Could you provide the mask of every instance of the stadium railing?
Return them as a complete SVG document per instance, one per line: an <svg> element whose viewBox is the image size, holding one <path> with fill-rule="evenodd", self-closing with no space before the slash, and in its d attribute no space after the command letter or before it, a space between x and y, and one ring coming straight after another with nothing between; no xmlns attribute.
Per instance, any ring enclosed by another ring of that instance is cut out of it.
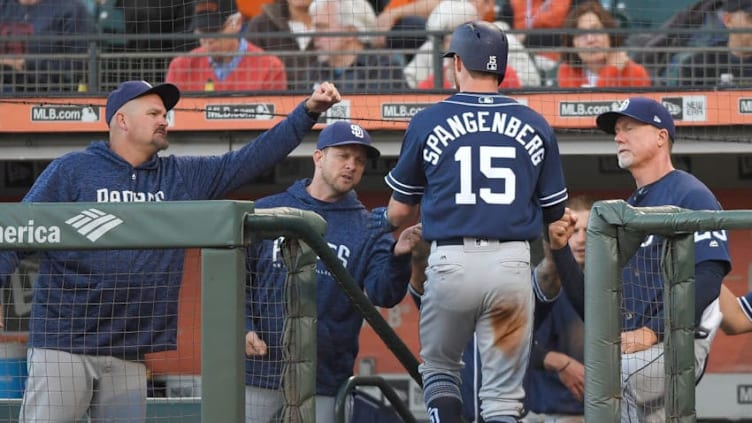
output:
<svg viewBox="0 0 752 423"><path fill-rule="evenodd" d="M354 306L381 335L413 377L419 378L416 359L362 292L323 238L327 223L313 212L284 208L255 210L252 201L219 201L128 203L1 203L0 209L0 250L35 252L50 250L85 250L107 254L107 260L118 260L118 254L108 255L114 250L132 250L201 248L201 381L200 408L196 408L197 398L149 398L147 402L147 421L170 422L194 422L243 421L245 410L245 292L247 273L248 246L263 239L286 238L281 245L283 259L288 270L284 296L286 315L280 338L283 342L282 389L285 401L280 421L315 422L316 360L316 314L316 261L323 261L353 301ZM8 422L16 421L20 399L0 401L0 420ZM133 274L112 277L135 279L150 277L148 271L134 270ZM79 224L91 209L96 209L96 215L111 219L88 219L86 225ZM120 223L111 227L105 224L118 219ZM137 262L127 268L137 268Z"/></svg>

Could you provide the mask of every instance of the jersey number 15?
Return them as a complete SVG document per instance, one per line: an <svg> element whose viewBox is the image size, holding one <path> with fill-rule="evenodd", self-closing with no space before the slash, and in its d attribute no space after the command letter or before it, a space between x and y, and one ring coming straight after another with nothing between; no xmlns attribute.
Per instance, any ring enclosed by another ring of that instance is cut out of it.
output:
<svg viewBox="0 0 752 423"><path fill-rule="evenodd" d="M493 159L502 158L515 159L517 150L513 147L495 146L481 146L479 151L480 171L487 179L504 180L504 193L493 193L489 187L479 188L477 195L473 190L473 173L472 146L463 146L458 148L454 156L455 161L460 162L460 192L455 194L455 202L459 205L476 205L478 194L484 202L490 204L511 204L515 198L516 175L511 168L492 166Z"/></svg>

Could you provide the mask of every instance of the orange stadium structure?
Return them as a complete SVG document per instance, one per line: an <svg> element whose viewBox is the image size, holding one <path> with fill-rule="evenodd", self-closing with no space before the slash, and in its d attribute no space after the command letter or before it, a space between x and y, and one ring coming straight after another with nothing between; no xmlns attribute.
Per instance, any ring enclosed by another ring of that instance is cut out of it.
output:
<svg viewBox="0 0 752 423"><path fill-rule="evenodd" d="M222 130L264 130L279 121L300 102L300 96L271 96L191 97L185 94L176 106L170 127L170 131L197 131L216 130L220 121ZM64 131L77 132L105 132L104 111L105 98L67 98L9 98L0 103L0 108L3 118L0 122L0 133L32 133ZM752 124L752 94L748 91L735 91L685 92L679 91L644 93L640 94L674 106L677 110L670 110L678 126L720 126ZM594 129L594 117L628 96L624 93L584 92L580 93L549 93L512 95L519 101L525 103L543 115L555 129ZM350 105L347 118L358 121L366 130L404 130L410 117L424 108L445 98L444 94L412 94L347 96ZM81 108L85 106L97 107L100 111L88 119L82 117ZM58 114L69 105L73 107L69 118Z"/></svg>

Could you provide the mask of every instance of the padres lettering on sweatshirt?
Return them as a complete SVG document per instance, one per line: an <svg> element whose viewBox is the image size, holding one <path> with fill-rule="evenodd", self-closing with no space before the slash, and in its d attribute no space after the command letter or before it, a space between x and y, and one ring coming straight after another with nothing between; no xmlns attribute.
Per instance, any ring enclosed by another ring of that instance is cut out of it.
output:
<svg viewBox="0 0 752 423"><path fill-rule="evenodd" d="M29 334L29 346L90 355L109 355L124 358L138 358L147 353L176 349L178 294L183 272L184 249L168 250L58 251L41 252L39 275L34 285ZM111 150L106 142L94 142L85 150L67 154L53 161L40 176L24 198L23 202L118 202L200 200L219 199L262 174L296 147L315 122L304 110L301 103L287 118L240 149L218 156L189 157L157 156L134 168ZM18 263L17 253L0 252L0 279L4 285Z"/></svg>
<svg viewBox="0 0 752 423"><path fill-rule="evenodd" d="M370 214L353 191L340 200L333 203L322 202L311 197L306 189L311 180L305 179L296 182L283 193L260 199L255 203L257 208L292 207L316 212L328 222L325 239L350 274L376 306L391 307L399 303L405 296L410 275L410 254L395 257L392 252L393 236L368 230L367 225ZM286 272L279 251L279 240L266 240L249 248L250 278L246 300L246 331L254 330L268 345L266 356L252 357L246 361L246 384L267 389L279 389L282 366L281 334L284 315L284 295ZM354 360L358 352L358 338L363 319L323 263L319 261L317 265L317 394L333 396L353 371Z"/></svg>

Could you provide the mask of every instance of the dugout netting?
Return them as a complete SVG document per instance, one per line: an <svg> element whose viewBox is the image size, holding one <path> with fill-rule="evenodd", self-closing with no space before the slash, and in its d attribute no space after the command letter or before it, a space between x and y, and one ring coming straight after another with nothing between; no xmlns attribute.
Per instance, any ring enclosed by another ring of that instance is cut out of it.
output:
<svg viewBox="0 0 752 423"><path fill-rule="evenodd" d="M145 363L148 382L142 379L137 367L125 364L120 374L138 395L147 395L147 421L182 422L244 421L246 374L245 358L246 306L256 319L273 321L261 335L278 337L281 345L266 356L269 366L247 368L251 376L272 377L274 384L266 387L279 392L275 422L315 422L316 364L316 262L321 260L356 307L418 383L417 360L363 293L322 237L327 224L316 213L288 208L254 210L252 202L218 201L127 203L0 203L0 262L3 266L4 298L14 300L4 303L7 327L2 340L22 346L20 355L13 358L17 374L4 369L0 382L0 391L7 399L0 402L0 421L16 422L21 404L27 339L29 334L51 346L43 361L65 370L46 378L49 396L70 394L77 382L66 376L77 361L59 350L77 353L83 344L93 372L109 372L114 366L104 355L125 358L132 363ZM270 295L245 303L257 273L253 245L266 240L277 241L280 264L265 273L265 277L281 276L283 286L262 286ZM97 373L91 392L97 397L109 376ZM18 312L37 306L30 331L27 316ZM156 390L155 381L168 382L161 393ZM268 403L248 403L250 408L268 407ZM9 252L17 252L23 258L18 264Z"/></svg>
<svg viewBox="0 0 752 423"><path fill-rule="evenodd" d="M125 80L145 80L156 84L170 79L187 95L212 98L305 96L322 80L335 80L346 97L363 96L328 113L327 120L346 118L383 129L400 128L418 111L453 92L452 75L446 71L449 59L442 59L446 37L456 25L477 16L479 2L454 1L411 23L386 31L376 26L376 17L383 11L384 1L355 1L341 17L329 10L319 24L299 22L278 30L251 24L264 14L258 3L254 9L244 0L217 0L213 3L223 13L243 16L239 27L221 27L210 30L196 29L196 16L205 10L206 0L77 0L51 7L45 13L21 12L11 4L0 10L2 102L33 97L68 97L68 101L32 103L58 105L54 115L38 110L36 120L91 122L94 117L86 107L102 107L100 99ZM591 119L627 96L653 92L667 106L680 126L679 137L691 141L750 142L735 126L748 122L752 100L739 91L752 84L742 67L734 68L726 42L731 36L747 37L750 27L726 27L720 18L724 1L685 1L655 4L637 0L600 2L612 20L586 29L568 26L562 13L558 25L520 27L508 2L498 2L482 16L505 27L511 38L509 62L519 83L501 89L543 113L558 130L571 137L595 135ZM559 70L565 57L587 54L611 55L623 51L646 70L650 83L641 85L628 80L599 85L594 78L573 87L560 82ZM210 122L218 119L232 123L262 121L286 115L290 110L272 101L261 101L253 110L228 101L193 104L181 102L176 111L203 113ZM240 47L208 51L208 43L225 44L244 39L264 49L243 51ZM612 40L609 46L583 47L572 39L607 35ZM170 64L183 57L189 60L169 77ZM281 63L283 71L271 74L270 56ZM227 74L245 72L240 80L230 84ZM365 43L363 48L349 44L354 38ZM737 47L743 52L752 46Z"/></svg>
<svg viewBox="0 0 752 423"><path fill-rule="evenodd" d="M118 380L147 398L147 420L168 422L237 421L244 420L245 352L245 294L249 242L284 234L288 241L280 247L289 274L284 286L285 315L281 338L284 351L280 356L280 385L284 398L280 421L313 422L315 386L315 277L316 254L298 239L323 233L325 222L310 212L279 211L253 227L253 204L249 202L218 201L214 202L124 203L24 203L0 205L0 247L3 266L13 270L3 274L4 324L2 351L9 352L8 344L18 345L17 356L3 355L1 421L16 422L27 375L26 344L29 335L50 348L33 352L49 373L43 379L51 399L72 394L79 381L69 376L80 360L60 351L78 352L86 344L85 365L95 382L89 392L95 400L106 394L107 383ZM111 370L120 366L104 356L115 356L146 365L142 376L137 364L123 364L118 373ZM17 266L9 265L9 251L17 252L21 259ZM284 229L266 229L282 221Z"/></svg>
<svg viewBox="0 0 752 423"><path fill-rule="evenodd" d="M665 408L665 421L692 422L696 421L695 404L696 371L695 367L694 256L695 237L701 237L712 231L732 230L752 228L752 211L690 211L671 206L635 208L620 200L596 202L592 208L587 233L585 280L585 355L586 377L585 414L587 421L610 422L622 421L626 395L636 396L647 413L637 417L645 418L659 407ZM622 269L640 247L648 247L651 237L662 237L662 242L641 257L641 263L634 267L646 284L641 295L631 295L635 301L647 301L643 309L647 313L662 313L665 320L664 340L659 349L650 349L640 358L642 364L634 367L645 371L638 382L622 375L626 367L634 365L621 352L622 318L639 319L647 316L625 315L623 299Z"/></svg>

